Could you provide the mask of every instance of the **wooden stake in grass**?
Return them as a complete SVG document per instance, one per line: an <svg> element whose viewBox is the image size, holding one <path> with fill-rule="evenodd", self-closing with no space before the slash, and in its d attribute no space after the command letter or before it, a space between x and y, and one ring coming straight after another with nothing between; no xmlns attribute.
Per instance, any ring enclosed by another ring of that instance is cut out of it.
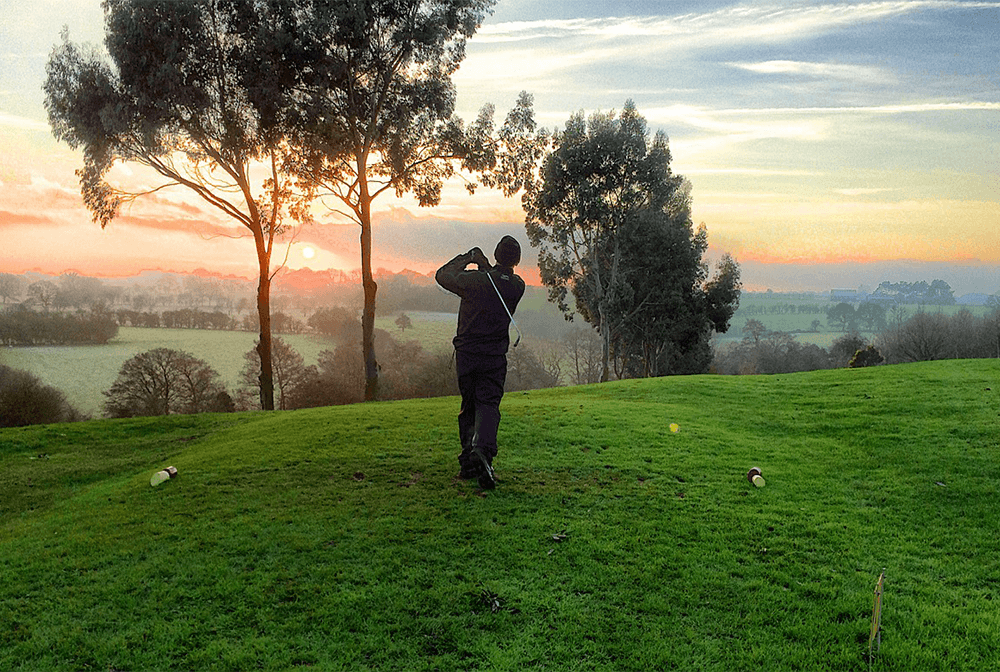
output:
<svg viewBox="0 0 1000 672"><path fill-rule="evenodd" d="M868 650L869 666L870 668L873 655L879 651L881 638L880 627L882 607L882 600L884 580L884 569L876 583L874 591L874 601Z"/></svg>

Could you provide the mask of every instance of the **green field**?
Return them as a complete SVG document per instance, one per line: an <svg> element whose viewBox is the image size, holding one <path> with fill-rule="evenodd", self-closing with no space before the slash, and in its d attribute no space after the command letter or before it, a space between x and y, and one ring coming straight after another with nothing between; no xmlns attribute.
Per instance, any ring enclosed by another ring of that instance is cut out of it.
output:
<svg viewBox="0 0 1000 672"><path fill-rule="evenodd" d="M825 311L838 304L824 295L744 293L741 297L740 306L730 322L730 328L727 333L715 336L716 343L721 344L740 341L743 337L742 331L748 319L760 321L768 330L794 333L796 340L804 344L814 344L827 349L845 333L839 326L829 326ZM993 308L985 306L932 306L902 305L903 318L912 317L919 310L951 316L966 309L976 317L982 317L992 312ZM873 332L860 332L871 341L877 334ZM820 324L818 331L813 332L813 320L818 320ZM774 312L790 306L796 309L790 312ZM824 312L817 312L813 310L799 311L800 305Z"/></svg>
<svg viewBox="0 0 1000 672"><path fill-rule="evenodd" d="M498 490L486 492L456 478L455 397L281 412L98 421L0 430L0 670L865 670L996 670L1000 624L1000 523L995 504L1000 481L1000 361L980 359L770 376L688 376L511 394L504 400ZM872 662L866 658L875 579L886 569L881 650ZM169 464L179 468L178 478L151 489L148 477ZM745 480L749 466L760 466L768 484L759 490Z"/></svg>
<svg viewBox="0 0 1000 672"><path fill-rule="evenodd" d="M71 405L84 414L100 417L104 399L102 392L110 388L124 362L135 355L154 348L163 347L186 351L207 362L216 370L229 389L234 389L245 361L244 354L253 348L258 334L248 332L181 329L161 329L121 327L118 336L104 346L49 346L0 348L0 364L29 371L40 378L42 382L62 391ZM280 335L306 359L307 364L315 363L318 353L323 349L336 347L332 339L311 335Z"/></svg>
<svg viewBox="0 0 1000 672"><path fill-rule="evenodd" d="M104 398L102 392L110 388L124 362L135 355L154 348L163 347L186 351L207 362L216 370L227 387L232 391L239 383L239 376L245 362L244 354L253 348L258 334L249 332L182 329L162 329L121 327L118 336L105 346L53 346L0 348L0 364L31 372L45 383L62 391L71 405L82 413L100 418ZM450 349L457 316L437 313L409 313L414 327L401 332L394 323L396 314L376 320L376 326L389 332L398 341L416 340L426 349L443 348ZM277 334L304 357L307 364L316 363L319 352L325 349L335 350L336 342L324 336L303 334Z"/></svg>

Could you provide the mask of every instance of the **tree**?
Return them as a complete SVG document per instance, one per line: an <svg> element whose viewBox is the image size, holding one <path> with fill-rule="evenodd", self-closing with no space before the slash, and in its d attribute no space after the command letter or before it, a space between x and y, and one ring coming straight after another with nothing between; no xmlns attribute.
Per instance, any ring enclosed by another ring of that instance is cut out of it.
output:
<svg viewBox="0 0 1000 672"><path fill-rule="evenodd" d="M876 366L882 363L884 359L881 354L875 346L871 344L865 348L859 349L851 359L848 365L849 368L862 368L872 366Z"/></svg>
<svg viewBox="0 0 1000 672"><path fill-rule="evenodd" d="M412 321L410 317L404 313L400 313L400 314L395 321L396 326L398 326L401 333L405 332L405 329L413 327Z"/></svg>
<svg viewBox="0 0 1000 672"><path fill-rule="evenodd" d="M105 392L105 415L115 418L177 414L187 414L226 410L228 395L220 381L218 373L208 364L189 353L168 348L157 348L136 355L125 362L111 388Z"/></svg>
<svg viewBox="0 0 1000 672"><path fill-rule="evenodd" d="M601 366L602 362L601 357L602 351L600 338L595 329L589 326L584 327L576 327L562 338L562 344L571 365L570 382L574 385L581 385L599 382L602 371Z"/></svg>
<svg viewBox="0 0 1000 672"><path fill-rule="evenodd" d="M531 349L523 345L516 349L512 349L508 354L508 370L505 385L505 391L517 391L557 387L559 382L558 372L547 367Z"/></svg>
<svg viewBox="0 0 1000 672"><path fill-rule="evenodd" d="M281 162L288 119L305 65L297 56L296 32L274 30L273 25L286 25L294 3L271 3L252 0L108 0L104 1L107 61L95 51L78 47L63 33L63 42L53 50L46 67L45 104L54 137L83 152L83 166L78 172L84 202L103 229L118 215L123 204L168 187L182 186L245 228L253 238L258 270L257 305L260 328L260 396L263 409L273 409L270 314L271 260L275 242L302 205ZM106 181L109 170L120 162L148 167L162 178L158 185L134 193Z"/></svg>
<svg viewBox="0 0 1000 672"><path fill-rule="evenodd" d="M832 365L837 368L847 367L858 352L865 348L869 344L855 330L838 337L832 344L829 351Z"/></svg>
<svg viewBox="0 0 1000 672"><path fill-rule="evenodd" d="M17 427L35 424L44 424L76 421L81 419L80 415L66 400L62 392L54 387L46 385L32 373L0 365L0 427Z"/></svg>
<svg viewBox="0 0 1000 672"><path fill-rule="evenodd" d="M25 288L25 280L19 276L7 273L0 273L0 296L5 304L11 299L16 299L21 296Z"/></svg>
<svg viewBox="0 0 1000 672"><path fill-rule="evenodd" d="M638 357L645 373L659 370L658 360L692 351L691 325L699 335L709 321L724 330L738 298L738 268L731 259L726 264L724 279L708 285L701 260L708 234L702 229L694 233L690 219L690 184L671 172L667 136L658 131L650 141L645 120L629 100L620 115L597 113L585 121L582 112L571 117L542 164L540 180L524 199L528 238L539 250L539 268L550 297L570 319L569 292L574 295L576 312L600 331L602 344L602 381L608 381L613 347L621 362Z"/></svg>
<svg viewBox="0 0 1000 672"><path fill-rule="evenodd" d="M307 59L314 74L314 85L307 88L298 147L288 156L300 159L297 170L304 180L322 190L344 209L333 208L335 212L359 225L363 293L362 332L366 401L378 398L378 365L375 354L374 324L378 286L372 272L372 203L385 192L412 193L422 207L440 202L442 184L459 168L485 174L482 183L515 194L530 171L518 170L536 159L531 98L523 93L498 138L493 138L492 106L486 106L468 129L453 113L456 95L451 79L465 55L465 41L474 34L495 0L399 0L393 3L368 0L331 6L325 3L305 3L301 10L310 48Z"/></svg>
<svg viewBox="0 0 1000 672"><path fill-rule="evenodd" d="M306 366L303 356L280 337L274 337L272 345L274 379L277 392L277 407L281 410L289 410L296 407L293 402L298 390L317 377L318 373L315 366ZM260 370L259 353L258 349L254 348L244 354L245 363L241 375L243 390L240 394L243 408L254 408L250 400L255 383L256 372Z"/></svg>
<svg viewBox="0 0 1000 672"><path fill-rule="evenodd" d="M948 356L948 349L950 337L950 331L947 317L939 313L927 313L921 310L911 318L897 327L891 328L883 335L880 350L889 363L929 361L944 359Z"/></svg>
<svg viewBox="0 0 1000 672"><path fill-rule="evenodd" d="M864 325L868 331L874 331L886 328L886 316L887 312L884 306L877 303L867 302L861 304L857 309L855 315L857 321Z"/></svg>
<svg viewBox="0 0 1000 672"><path fill-rule="evenodd" d="M854 330L856 328L855 324L856 320L856 312L854 307L848 303L841 302L827 310L828 323L835 325L840 327L842 331Z"/></svg>
<svg viewBox="0 0 1000 672"><path fill-rule="evenodd" d="M46 312L48 312L49 307L52 306L58 293L58 288L53 282L42 280L30 284L27 288L28 295L43 306Z"/></svg>
<svg viewBox="0 0 1000 672"><path fill-rule="evenodd" d="M55 299L56 306L65 307L72 307L78 310L101 303L105 300L107 293L103 283L99 279L81 276L77 273L65 273L58 278L58 289Z"/></svg>
<svg viewBox="0 0 1000 672"><path fill-rule="evenodd" d="M926 298L927 302L939 305L952 305L956 303L953 291L948 283L942 280L933 280L926 292Z"/></svg>
<svg viewBox="0 0 1000 672"><path fill-rule="evenodd" d="M360 322L355 313L345 308L339 307L327 307L318 310L308 318L307 324L318 332L332 337L341 342L345 342L349 340L360 339Z"/></svg>
<svg viewBox="0 0 1000 672"><path fill-rule="evenodd" d="M741 330L745 341L755 346L767 332L765 325L761 321L751 318L746 320Z"/></svg>
<svg viewBox="0 0 1000 672"><path fill-rule="evenodd" d="M662 211L644 211L627 221L620 234L622 253L617 283L610 292L609 307L618 324L613 336L613 350L619 377L656 376L683 373L700 373L706 371L712 358L710 340L712 332L725 333L738 304L740 292L739 267L729 255L725 255L718 265L716 276L710 280L703 257L707 249L707 232L704 226L694 233L686 207L674 216Z"/></svg>

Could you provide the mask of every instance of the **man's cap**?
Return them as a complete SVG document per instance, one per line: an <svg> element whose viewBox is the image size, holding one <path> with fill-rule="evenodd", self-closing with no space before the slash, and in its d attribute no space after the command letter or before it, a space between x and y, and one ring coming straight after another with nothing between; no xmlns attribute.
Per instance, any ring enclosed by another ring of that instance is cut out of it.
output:
<svg viewBox="0 0 1000 672"><path fill-rule="evenodd" d="M521 256L521 251L519 243L512 236L506 235L498 242L494 254L495 259L498 265L509 267L514 267L519 263Z"/></svg>

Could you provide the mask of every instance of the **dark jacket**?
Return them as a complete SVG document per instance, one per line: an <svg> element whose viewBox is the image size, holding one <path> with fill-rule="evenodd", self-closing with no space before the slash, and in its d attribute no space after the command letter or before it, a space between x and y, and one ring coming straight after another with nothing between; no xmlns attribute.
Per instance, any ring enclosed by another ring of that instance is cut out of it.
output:
<svg viewBox="0 0 1000 672"><path fill-rule="evenodd" d="M472 261L471 252L457 256L439 269L435 277L439 285L461 297L457 334L453 340L455 349L467 353L494 355L504 355L508 351L510 318L500 301L497 291L502 295L508 310L513 314L525 290L525 282L509 267L497 266L488 271L464 270Z"/></svg>

